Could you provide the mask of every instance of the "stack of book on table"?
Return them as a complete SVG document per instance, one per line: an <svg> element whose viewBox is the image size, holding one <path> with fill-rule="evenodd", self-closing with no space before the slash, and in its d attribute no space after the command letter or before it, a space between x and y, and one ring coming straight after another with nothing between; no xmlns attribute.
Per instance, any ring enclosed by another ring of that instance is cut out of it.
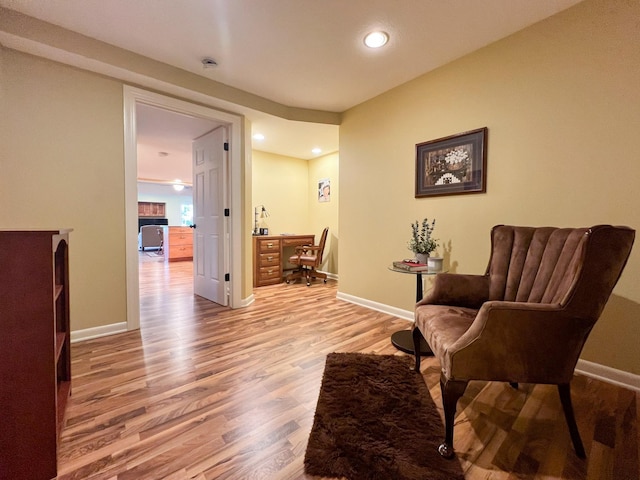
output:
<svg viewBox="0 0 640 480"><path fill-rule="evenodd" d="M428 271L428 264L420 263L414 260L402 260L400 261L394 261L392 266L396 269L410 271Z"/></svg>

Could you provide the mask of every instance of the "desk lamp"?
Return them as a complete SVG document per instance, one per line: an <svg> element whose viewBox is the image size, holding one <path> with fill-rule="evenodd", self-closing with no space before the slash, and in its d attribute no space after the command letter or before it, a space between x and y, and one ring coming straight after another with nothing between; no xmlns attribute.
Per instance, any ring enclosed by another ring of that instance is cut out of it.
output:
<svg viewBox="0 0 640 480"><path fill-rule="evenodd" d="M269 215L264 205L260 205L255 207L254 212L255 218L253 235L259 235L258 221L259 211L258 209L261 208L260 213L262 213L263 217L268 217Z"/></svg>

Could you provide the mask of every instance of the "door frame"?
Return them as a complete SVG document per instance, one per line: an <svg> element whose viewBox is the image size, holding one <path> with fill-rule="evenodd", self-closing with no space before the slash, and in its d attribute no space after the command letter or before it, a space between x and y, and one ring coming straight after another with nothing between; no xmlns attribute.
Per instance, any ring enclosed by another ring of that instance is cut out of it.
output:
<svg viewBox="0 0 640 480"><path fill-rule="evenodd" d="M229 176L227 185L230 204L229 233L227 258L230 272L229 293L229 307L236 308L243 306L241 296L242 288L241 208L242 164L241 150L242 140L241 134L243 122L241 116L221 111L134 87L124 85L124 149L125 189L125 254L126 260L127 330L140 329L139 278L137 238L138 232L137 187L137 149L136 104L144 104L183 114L209 119L216 122L226 124L228 129L229 147Z"/></svg>

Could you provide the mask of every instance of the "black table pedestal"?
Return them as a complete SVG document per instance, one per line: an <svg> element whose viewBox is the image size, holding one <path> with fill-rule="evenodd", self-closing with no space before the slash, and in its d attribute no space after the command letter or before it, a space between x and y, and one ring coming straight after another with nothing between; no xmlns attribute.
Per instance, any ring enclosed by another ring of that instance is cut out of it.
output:
<svg viewBox="0 0 640 480"><path fill-rule="evenodd" d="M394 346L398 349L406 353L414 354L414 348L411 330L403 330L394 333L391 337L391 341ZM420 344L420 356L429 356L433 354L425 339L421 335Z"/></svg>
<svg viewBox="0 0 640 480"><path fill-rule="evenodd" d="M391 339L392 344L398 349L406 353L414 354L414 348L412 336L412 330L404 330L393 333ZM418 271L416 272L409 272L414 274L416 278L416 304L423 298L423 288L422 271ZM420 345L420 356L429 356L434 354L421 334ZM410 273L408 272L390 268L390 269L399 273Z"/></svg>

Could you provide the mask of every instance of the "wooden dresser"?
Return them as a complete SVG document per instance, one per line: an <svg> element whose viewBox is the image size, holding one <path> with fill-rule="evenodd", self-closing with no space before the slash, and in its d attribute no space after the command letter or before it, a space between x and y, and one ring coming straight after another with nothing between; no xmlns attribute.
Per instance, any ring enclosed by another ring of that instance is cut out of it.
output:
<svg viewBox="0 0 640 480"><path fill-rule="evenodd" d="M256 287L281 283L283 280L283 271L289 255L293 254L293 247L298 246L314 244L315 237L312 233L311 235L289 235L267 236L253 236L253 286Z"/></svg>
<svg viewBox="0 0 640 480"><path fill-rule="evenodd" d="M193 232L192 228L183 226L170 226L164 228L164 238L163 247L165 254L165 259L169 261L178 261L193 260Z"/></svg>

